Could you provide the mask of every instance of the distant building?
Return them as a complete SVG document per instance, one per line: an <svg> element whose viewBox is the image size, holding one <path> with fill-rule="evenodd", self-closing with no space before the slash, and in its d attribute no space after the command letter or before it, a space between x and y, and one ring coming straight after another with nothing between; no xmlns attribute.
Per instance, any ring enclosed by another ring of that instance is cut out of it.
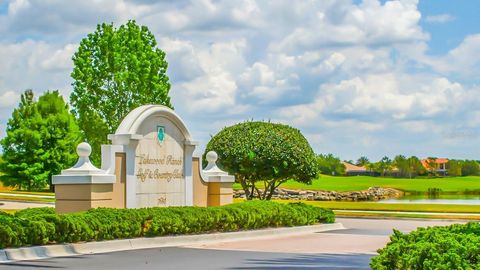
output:
<svg viewBox="0 0 480 270"><path fill-rule="evenodd" d="M341 162L344 164L345 168L345 172L347 176L351 176L366 175L371 175L371 171L367 170L366 168L362 166L358 166L351 164L347 162Z"/></svg>
<svg viewBox="0 0 480 270"><path fill-rule="evenodd" d="M446 164L448 163L448 159L444 158L437 158L433 159L425 159L421 160L421 162L423 166L427 171L432 172L432 171L438 174L443 176L447 175L447 171Z"/></svg>

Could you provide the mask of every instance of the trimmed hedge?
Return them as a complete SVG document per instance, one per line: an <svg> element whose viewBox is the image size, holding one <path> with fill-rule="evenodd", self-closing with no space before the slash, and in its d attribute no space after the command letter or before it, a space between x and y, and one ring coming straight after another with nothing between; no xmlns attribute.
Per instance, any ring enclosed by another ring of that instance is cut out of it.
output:
<svg viewBox="0 0 480 270"><path fill-rule="evenodd" d="M54 208L34 208L22 210L12 215L5 213L0 214L0 248L15 247L44 244L118 239L140 237L151 237L156 236L244 230L271 227L309 225L317 223L333 223L335 219L333 211L300 203L283 204L267 201L250 201L218 207L210 207L206 208L192 207L147 208L139 209L120 209L98 208L84 212L67 214L55 214Z"/></svg>
<svg viewBox="0 0 480 270"><path fill-rule="evenodd" d="M480 224L477 222L472 222L465 224L456 224L448 226L436 227L420 228L407 234L394 230L394 234L390 237L391 240L385 248L378 250L379 255L373 258L370 264L371 268L375 270L394 269L410 270L411 269L436 269L480 269Z"/></svg>

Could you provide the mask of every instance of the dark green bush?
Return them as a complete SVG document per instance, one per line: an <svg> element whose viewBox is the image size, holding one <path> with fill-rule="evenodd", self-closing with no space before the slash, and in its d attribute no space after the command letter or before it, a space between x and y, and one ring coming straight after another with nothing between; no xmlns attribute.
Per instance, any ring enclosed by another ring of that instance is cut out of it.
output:
<svg viewBox="0 0 480 270"><path fill-rule="evenodd" d="M51 207L44 207L40 208L29 208L18 211L15 214L16 217L27 217L36 215L55 214L55 209Z"/></svg>
<svg viewBox="0 0 480 270"><path fill-rule="evenodd" d="M240 183L245 192L247 199L259 198L269 200L278 186L290 179L300 182L310 184L312 180L318 177L318 167L315 155L309 143L299 130L284 124L257 121L239 123L223 129L210 140L206 147L204 157L210 151L216 151L219 157L217 165L222 169L235 176L236 181ZM256 182L263 182L264 192L253 192Z"/></svg>
<svg viewBox="0 0 480 270"><path fill-rule="evenodd" d="M55 214L53 208L41 208L21 210L13 215L8 214L0 215L0 248L58 243L103 240L183 234L195 234L207 232L216 232L254 229L270 227L308 225L318 223L332 223L335 219L333 211L299 203L284 204L268 201L250 201L218 207L210 207L206 208L192 207L147 208L139 209L119 209L99 208L80 213L64 214Z"/></svg>
<svg viewBox="0 0 480 270"><path fill-rule="evenodd" d="M464 224L458 224L442 227L438 227L420 228L415 231L405 234L395 230L390 241L385 248L378 250L379 255L373 258L370 264L373 270L382 269L403 269L401 270L418 269L480 269L480 224L475 222Z"/></svg>

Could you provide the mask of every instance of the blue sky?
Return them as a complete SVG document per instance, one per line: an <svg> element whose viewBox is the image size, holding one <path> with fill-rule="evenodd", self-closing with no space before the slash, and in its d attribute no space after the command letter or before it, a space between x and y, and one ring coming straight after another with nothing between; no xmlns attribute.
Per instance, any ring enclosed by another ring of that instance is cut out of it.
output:
<svg viewBox="0 0 480 270"><path fill-rule="evenodd" d="M119 25L131 19L149 27L156 37L160 48L166 52L169 65L168 74L172 83L170 94L177 112L186 121L194 138L200 141L200 152L209 138L224 126L251 119L286 123L301 130L317 153L332 153L346 160L354 160L363 155L375 161L386 155L392 157L398 154L457 158L480 159L480 19L480 2L475 0L430 0L426 1L408 0L386 1L371 0L267 1L176 1L171 3L151 1L59 1L0 0L0 136L4 136L6 123L23 90L31 88L38 94L51 89L59 89L67 101L71 90L71 58L81 39L94 30L97 23L112 22Z"/></svg>
<svg viewBox="0 0 480 270"><path fill-rule="evenodd" d="M480 11L480 4L474 0L461 0L457 1L441 0L436 1L431 0L429 1L420 1L418 7L423 16L428 17L428 16L449 15L451 19L447 19L447 23L432 23L425 20L422 20L420 24L431 36L429 43L430 47L429 53L439 55L446 53L460 44L467 35L478 33L480 24L478 19L478 15Z"/></svg>

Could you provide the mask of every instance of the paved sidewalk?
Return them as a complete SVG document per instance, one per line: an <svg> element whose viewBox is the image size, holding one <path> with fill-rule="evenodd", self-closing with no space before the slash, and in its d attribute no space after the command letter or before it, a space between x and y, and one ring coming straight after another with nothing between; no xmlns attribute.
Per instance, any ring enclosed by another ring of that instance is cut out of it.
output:
<svg viewBox="0 0 480 270"><path fill-rule="evenodd" d="M291 235L278 237L274 237L267 239L249 239L234 241L226 241L209 244L205 244L191 245L186 247L195 248L226 250L255 251L262 252L279 252L292 253L315 254L365 254L372 255L376 254L376 250L385 246L389 241L389 237L392 233L394 228L404 232L408 232L414 230L419 227L436 226L443 226L455 223L466 223L461 221L457 221L396 219L372 219L350 218L337 218L337 222L344 224L345 230L330 231L321 233L315 233Z"/></svg>
<svg viewBox="0 0 480 270"><path fill-rule="evenodd" d="M53 203L47 203L27 202L18 202L10 201L0 200L0 209L24 209L29 208L48 207L55 207L55 204Z"/></svg>

